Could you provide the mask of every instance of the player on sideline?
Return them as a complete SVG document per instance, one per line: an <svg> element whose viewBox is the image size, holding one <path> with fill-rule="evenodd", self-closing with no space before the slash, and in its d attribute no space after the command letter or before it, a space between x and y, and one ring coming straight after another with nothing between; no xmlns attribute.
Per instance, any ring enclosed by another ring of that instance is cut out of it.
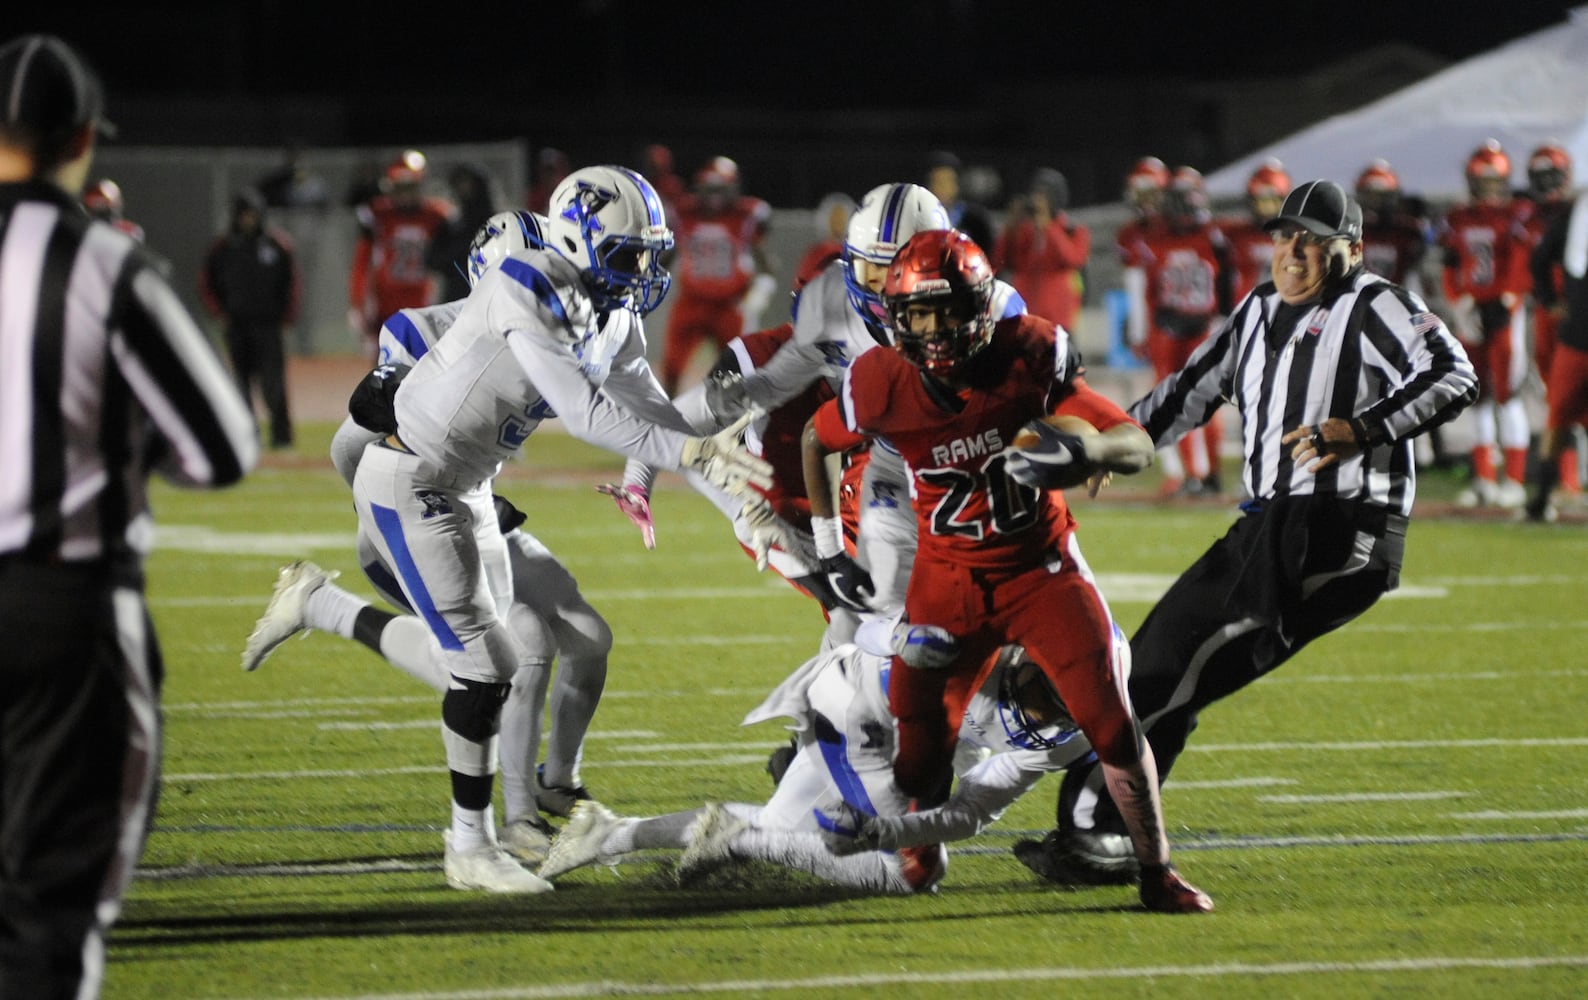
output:
<svg viewBox="0 0 1588 1000"><path fill-rule="evenodd" d="M612 636L606 621L581 595L574 577L538 539L517 525L525 517L501 496L494 499L510 562L514 600L506 621L525 649L527 660L515 676L503 709L499 745L505 820L498 839L513 856L534 864L544 859L552 831L539 812L566 818L575 801L589 796L577 774L582 745L604 684ZM301 631L318 629L363 643L395 666L443 694L450 683L445 667L430 649L428 628L407 605L393 567L382 561L373 540L361 530L356 541L359 563L382 600L411 613L395 615L330 582L335 575L301 559L282 569L272 599L250 635L243 656L243 669L253 671L285 640ZM359 393L380 393L393 388L394 374L417 363L445 332L465 303L461 300L399 311L384 323L379 340L380 360L389 369L362 382ZM511 253L543 246L548 221L525 210L492 215L478 232L461 269L472 289L484 272ZM366 429L349 416L335 434L331 448L333 462L350 487L366 446L385 436L381 431ZM541 720L554 656L559 665L551 697L546 762L537 770Z"/></svg>
<svg viewBox="0 0 1588 1000"><path fill-rule="evenodd" d="M504 620L512 599L509 562L490 493L491 480L543 420L555 414L577 438L669 468L690 469L749 503L763 503L755 489L770 482L767 466L737 445L738 425L710 438L696 436L665 397L645 361L642 319L665 295L669 278L656 257L672 242L659 200L647 181L626 168L603 166L575 170L555 189L546 249L516 253L483 274L445 336L419 360L394 394L396 432L366 448L353 482L360 527L396 574L404 597L426 623L450 677L442 705L443 731L452 784L452 815L445 864L449 885L503 892L541 892L551 886L517 865L498 843L490 808L501 707L527 654Z"/></svg>
<svg viewBox="0 0 1588 1000"><path fill-rule="evenodd" d="M925 670L896 659L889 686L889 704L898 723L894 780L925 809L948 798L958 720L998 647L1018 643L1043 670L1094 748L1125 815L1142 872L1140 898L1147 908L1164 912L1208 912L1213 902L1171 867L1154 763L1113 658L1111 616L1082 555L1061 489L1113 471L1136 472L1152 462L1152 440L1119 407L1086 386L1079 361L1063 329L1035 316L995 318L992 271L983 251L960 232L920 232L900 249L888 271L884 294L897 350L868 352L849 367L838 399L821 407L804 436L806 477L814 515L829 513L826 454L851 447L862 437L887 437L910 468L919 544L905 599L906 621L943 628L962 650L949 666ZM1056 430L1039 419L1052 414L1080 417L1096 429L1083 436ZM1040 436L1029 451L1010 447L1027 426Z"/></svg>
<svg viewBox="0 0 1588 1000"><path fill-rule="evenodd" d="M967 704L959 732L965 744L986 750L987 756L961 775L953 796L938 808L914 812L892 779L893 721L886 702L894 648L919 657L926 668L946 654L942 645L904 641L913 633L893 620L868 616L853 642L816 655L791 674L742 724L748 725L783 716L794 718L798 752L766 804L727 803L650 818L620 817L596 801L578 803L539 873L549 879L592 863L615 864L627 853L654 848L683 849L677 873L683 884L731 861L763 861L802 871L836 883L886 894L908 894L932 890L947 871L945 843L974 837L997 819L1042 777L1089 755L1090 748L1041 671L1014 646L1001 650L986 679ZM1129 658L1128 644L1118 632L1111 648L1116 656Z"/></svg>

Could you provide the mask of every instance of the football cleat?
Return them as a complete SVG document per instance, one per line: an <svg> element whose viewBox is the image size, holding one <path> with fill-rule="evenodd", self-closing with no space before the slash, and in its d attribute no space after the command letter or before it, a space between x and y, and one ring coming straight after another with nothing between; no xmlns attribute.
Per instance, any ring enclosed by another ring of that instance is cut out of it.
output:
<svg viewBox="0 0 1588 1000"><path fill-rule="evenodd" d="M530 894L548 892L554 889L551 883L522 867L498 844L486 844L467 850L455 850L452 845L450 830L444 833L445 852L444 859L444 871L449 887L462 890L472 889L505 894Z"/></svg>
<svg viewBox="0 0 1588 1000"><path fill-rule="evenodd" d="M695 883L732 862L731 844L734 837L749 825L718 803L708 803L689 831L689 843L678 862L677 877L680 884L686 886Z"/></svg>
<svg viewBox="0 0 1588 1000"><path fill-rule="evenodd" d="M552 842L538 873L542 879L551 879L574 869L596 863L615 865L618 857L603 855L602 846L609 833L624 820L595 800L585 800L575 804L568 822Z"/></svg>
<svg viewBox="0 0 1588 1000"><path fill-rule="evenodd" d="M1063 886L1129 884L1137 879L1139 868L1130 840L1124 835L1086 830L1053 830L1041 841L1021 840L1014 845L1013 852L1018 860L1041 878Z"/></svg>
<svg viewBox="0 0 1588 1000"><path fill-rule="evenodd" d="M253 671L284 641L307 628L304 618L305 602L312 592L339 575L335 572L327 572L308 560L298 560L282 568L269 603L248 637L242 656L242 670Z"/></svg>
<svg viewBox="0 0 1588 1000"><path fill-rule="evenodd" d="M543 781L544 764L537 765L535 788L535 793L538 807L541 812L560 818L568 818L578 802L592 800L592 796L585 786L548 785Z"/></svg>
<svg viewBox="0 0 1588 1000"><path fill-rule="evenodd" d="M1139 894L1141 901L1146 909L1154 912L1176 914L1185 913L1206 913L1214 911L1214 903L1208 895L1188 882L1169 864L1161 865L1143 866Z"/></svg>
<svg viewBox="0 0 1588 1000"><path fill-rule="evenodd" d="M499 840L503 848L520 861L537 866L546 859L555 832L548 822L536 815L506 823L499 832Z"/></svg>
<svg viewBox="0 0 1588 1000"><path fill-rule="evenodd" d="M765 768L766 772L772 779L774 785L779 785L788 769L792 764L798 752L796 739L791 737L789 743L773 750L769 756Z"/></svg>

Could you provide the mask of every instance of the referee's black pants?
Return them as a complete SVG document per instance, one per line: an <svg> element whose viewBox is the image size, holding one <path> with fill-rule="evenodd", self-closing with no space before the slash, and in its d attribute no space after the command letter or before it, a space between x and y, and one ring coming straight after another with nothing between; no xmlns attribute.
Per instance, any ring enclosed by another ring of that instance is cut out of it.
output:
<svg viewBox="0 0 1588 1000"><path fill-rule="evenodd" d="M1297 496L1254 505L1168 589L1131 639L1133 665L1128 689L1157 763L1160 780L1166 778L1197 724L1200 711L1277 668L1313 640L1358 617L1398 583L1405 545L1406 518L1378 508L1329 497ZM1087 828L1122 834L1127 832L1103 785L1096 763L1067 771L1058 802L1058 829Z"/></svg>
<svg viewBox="0 0 1588 1000"><path fill-rule="evenodd" d="M142 850L153 811L160 750L158 691L161 662L139 585L112 583L112 574L100 564L47 564L0 556L0 997L48 1000L96 995L104 973L104 939Z"/></svg>

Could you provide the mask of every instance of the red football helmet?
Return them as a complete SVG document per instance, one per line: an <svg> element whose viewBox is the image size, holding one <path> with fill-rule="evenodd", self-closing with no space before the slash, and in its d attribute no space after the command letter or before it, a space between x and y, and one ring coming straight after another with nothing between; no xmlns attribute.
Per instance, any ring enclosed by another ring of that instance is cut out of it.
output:
<svg viewBox="0 0 1588 1000"><path fill-rule="evenodd" d="M120 218L124 209L123 196L118 184L114 180L103 179L83 192L81 202L90 215L103 220Z"/></svg>
<svg viewBox="0 0 1588 1000"><path fill-rule="evenodd" d="M694 186L701 190L709 189L736 190L740 181L739 168L734 160L725 156L717 156L695 173Z"/></svg>
<svg viewBox="0 0 1588 1000"><path fill-rule="evenodd" d="M1164 213L1171 220L1182 222L1196 222L1207 212L1208 200L1201 172L1191 166L1181 166L1174 169L1164 199Z"/></svg>
<svg viewBox="0 0 1588 1000"><path fill-rule="evenodd" d="M1566 195L1572 184L1572 165L1569 153L1558 143L1551 142L1541 145L1533 151L1528 160L1529 189L1534 198L1541 200L1558 200Z"/></svg>
<svg viewBox="0 0 1588 1000"><path fill-rule="evenodd" d="M898 251L888 269L883 295L899 353L932 376L950 379L991 340L994 324L992 309L994 273L983 250L967 236L955 230L925 230L910 238Z"/></svg>
<svg viewBox="0 0 1588 1000"><path fill-rule="evenodd" d="M1126 177L1124 193L1125 199L1131 206L1143 211L1155 211L1161 202L1163 194L1170 182L1169 170L1162 160L1154 156L1148 156L1138 160Z"/></svg>
<svg viewBox="0 0 1588 1000"><path fill-rule="evenodd" d="M1374 159L1359 175L1355 184L1355 197L1365 211L1381 216L1394 211L1400 205L1401 187L1398 176L1385 159Z"/></svg>
<svg viewBox="0 0 1588 1000"><path fill-rule="evenodd" d="M1246 190L1247 204L1255 220L1262 221L1277 215L1292 186L1291 178L1279 159L1270 157L1257 167L1248 179Z"/></svg>
<svg viewBox="0 0 1588 1000"><path fill-rule="evenodd" d="M405 151L387 167L384 176L388 185L394 187L402 185L418 185L424 182L428 173L426 156L417 150L410 149Z"/></svg>
<svg viewBox="0 0 1588 1000"><path fill-rule="evenodd" d="M1470 194L1474 200L1482 201L1504 200L1508 195L1511 170L1511 161L1497 140L1489 139L1474 151L1467 162L1465 172Z"/></svg>

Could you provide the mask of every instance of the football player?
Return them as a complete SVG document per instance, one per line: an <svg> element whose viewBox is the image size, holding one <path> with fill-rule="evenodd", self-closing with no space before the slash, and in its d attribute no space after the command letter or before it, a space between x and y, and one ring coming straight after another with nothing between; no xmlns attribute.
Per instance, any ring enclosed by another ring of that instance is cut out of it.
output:
<svg viewBox="0 0 1588 1000"><path fill-rule="evenodd" d="M1472 482L1456 498L1461 507L1522 507L1531 426L1519 392L1528 368L1523 297L1528 287L1527 267L1530 242L1523 221L1525 205L1513 197L1510 185L1511 159L1499 143L1491 138L1474 151L1464 167L1471 200L1449 211L1438 236L1443 253L1443 292L1453 314L1452 330L1463 342L1480 378L1480 398L1473 408ZM1496 466L1495 446L1499 446L1502 466Z"/></svg>
<svg viewBox="0 0 1588 1000"><path fill-rule="evenodd" d="M742 195L739 167L732 159L718 155L697 173L690 193L679 199L674 224L678 248L672 266L677 276L677 293L666 324L661 371L662 385L669 395L676 395L680 380L698 348L708 342L718 351L736 336L760 328L760 317L777 285L763 247L772 209L764 200Z"/></svg>
<svg viewBox="0 0 1588 1000"><path fill-rule="evenodd" d="M384 319L401 309L429 305L434 295L434 281L427 264L429 245L456 214L456 207L444 199L423 194L423 185L429 173L425 155L417 150L406 150L384 170L381 193L356 208L359 231L349 275L349 326L361 337L372 360L376 356L379 328Z"/></svg>
<svg viewBox="0 0 1588 1000"><path fill-rule="evenodd" d="M659 304L670 282L658 256L672 244L660 203L647 181L624 167L600 166L573 171L555 190L545 248L514 253L483 274L445 335L419 359L394 396L395 431L365 450L354 477L354 497L361 528L384 563L394 568L403 596L426 623L450 679L442 704L443 733L452 780L452 818L444 863L449 885L503 892L541 892L551 887L515 863L497 842L490 807L500 713L527 654L505 619L512 602L510 564L489 487L499 469L545 419L555 414L574 437L663 467L694 470L727 492L764 506L756 488L771 481L765 463L744 451L737 441L743 422L709 438L695 435L661 390L645 360L642 318Z"/></svg>
<svg viewBox="0 0 1588 1000"><path fill-rule="evenodd" d="M1090 748L1042 672L1016 646L1000 650L983 683L967 703L959 731L963 745L979 749L949 800L935 808L911 812L909 799L893 783L891 764L895 741L887 694L895 649L914 650L925 667L946 652L946 646L910 642L911 629L874 616L857 630L856 641L819 654L802 665L742 722L747 725L781 717L793 717L797 753L766 804L727 803L651 818L620 817L597 802L580 802L538 873L550 880L590 863L614 864L630 852L659 848L683 849L677 876L686 884L729 861L763 861L797 869L837 883L881 893L908 894L934 889L947 869L946 843L972 838L993 823L1042 777L1090 755ZM1128 642L1116 631L1111 649L1117 658L1129 658Z"/></svg>
<svg viewBox="0 0 1588 1000"><path fill-rule="evenodd" d="M1259 165L1248 178L1245 197L1246 216L1221 220L1219 226L1228 243L1233 269L1233 286L1232 301L1239 301L1257 285L1268 279L1273 253L1273 239L1261 226L1277 214L1293 182L1278 158L1269 158Z"/></svg>
<svg viewBox="0 0 1588 1000"><path fill-rule="evenodd" d="M1034 316L997 317L992 273L984 252L960 232L920 232L901 248L888 269L884 294L896 350L867 352L849 366L838 398L819 409L804 437L808 494L814 515L831 515L824 457L864 438L886 437L908 465L919 542L905 598L905 621L944 629L961 651L945 666L925 670L896 658L888 688L899 741L892 772L900 790L926 809L947 799L959 719L998 646L1020 644L1052 683L1100 759L1110 787L1122 797L1137 858L1142 864L1141 899L1152 910L1202 913L1213 906L1207 896L1188 884L1171 868L1154 764L1112 655L1112 618L1080 550L1062 488L1117 472L1137 472L1152 462L1152 439L1117 406L1087 386L1065 330ZM1096 429L1084 435L1056 431L1040 419L1052 414L1080 417ZM1009 447L1026 426L1037 432L1040 446L1028 451Z"/></svg>
<svg viewBox="0 0 1588 1000"><path fill-rule="evenodd" d="M1158 222L1121 231L1117 239L1125 272L1127 340L1138 355L1150 361L1158 378L1178 369L1215 326L1214 318L1229 311L1230 261L1228 244L1221 230L1211 221L1202 176L1196 169L1182 165L1169 176L1162 198L1163 211ZM1222 438L1221 422L1215 418L1199 433L1180 440L1177 453L1167 449L1163 456L1165 471L1163 494L1222 492L1218 447Z"/></svg>
<svg viewBox="0 0 1588 1000"><path fill-rule="evenodd" d="M1529 240L1529 256L1535 251L1552 225L1570 213L1574 202L1572 191L1572 165L1569 153L1558 142L1548 142L1535 149L1528 159L1528 210L1523 221ZM1564 287L1564 273L1558 265L1547 269L1551 284L1550 293L1540 294L1536 276L1528 282L1533 303L1533 358L1538 374L1546 381L1546 392L1557 339L1558 313L1544 303L1560 301ZM1559 487L1567 497L1578 498L1583 491L1578 461L1580 444L1573 447L1561 447L1557 462ZM1573 428L1563 432L1581 441L1581 430Z"/></svg>
<svg viewBox="0 0 1588 1000"><path fill-rule="evenodd" d="M534 864L544 859L552 831L539 812L566 818L575 800L589 796L577 773L583 741L604 684L612 633L602 616L584 600L572 575L539 540L516 524L525 518L503 498L497 497L498 521L508 547L514 599L506 620L527 653L503 708L499 745L505 820L498 839L512 855ZM449 685L449 674L430 650L428 629L407 604L393 568L383 561L372 539L361 530L356 541L360 565L382 599L409 614L393 615L330 582L336 576L305 560L282 569L272 599L248 639L243 656L243 669L253 671L286 639L301 631L317 629L362 642L393 665L443 694ZM401 310L384 323L380 336L381 375L368 378L359 391L395 391L397 373L412 367L441 337L463 306L463 299L431 306ZM471 289L484 272L511 253L543 246L548 221L525 210L495 214L480 228L461 268ZM365 429L349 416L337 430L331 448L333 462L350 487L365 447L385 437L382 431ZM545 763L535 768L552 659L560 664L550 701L551 718Z"/></svg>

